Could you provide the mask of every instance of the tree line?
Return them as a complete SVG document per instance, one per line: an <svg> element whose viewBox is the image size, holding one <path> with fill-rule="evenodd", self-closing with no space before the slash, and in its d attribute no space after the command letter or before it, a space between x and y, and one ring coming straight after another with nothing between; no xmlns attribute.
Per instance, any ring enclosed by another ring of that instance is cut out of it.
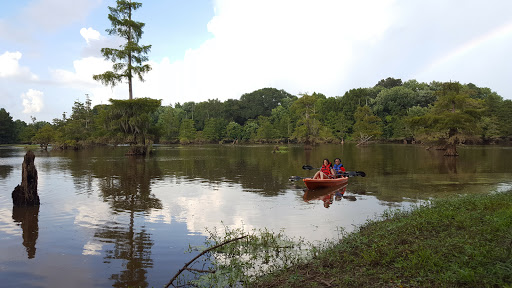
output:
<svg viewBox="0 0 512 288"><path fill-rule="evenodd" d="M138 98L130 100L110 100L110 104L92 106L89 97L83 103L76 100L69 118L64 112L61 118L55 118L52 122L38 121L33 116L31 123L13 119L4 108L0 108L0 143L38 143L45 149L49 144L62 149L79 149L93 145L112 144L146 145L150 143L278 143L338 143L344 141L401 141L440 144L449 146L461 143L497 143L510 140L512 133L512 101L504 99L489 88L455 82L443 82L420 83L413 79L405 82L391 77L380 81L374 87L351 89L342 96L328 97L320 93L293 95L283 90L265 88L244 94L240 98L221 101L214 99L197 103L193 102L178 103L163 107L160 100L148 98Z"/></svg>

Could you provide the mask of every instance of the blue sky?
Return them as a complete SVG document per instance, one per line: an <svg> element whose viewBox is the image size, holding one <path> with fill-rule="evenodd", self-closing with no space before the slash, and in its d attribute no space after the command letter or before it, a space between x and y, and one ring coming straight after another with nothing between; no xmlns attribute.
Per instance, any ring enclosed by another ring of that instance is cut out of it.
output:
<svg viewBox="0 0 512 288"><path fill-rule="evenodd" d="M283 89L293 94L319 92L329 96L342 96L348 89L373 86L382 78L392 77L423 82L453 80L490 88L506 99L512 99L512 16L512 1L464 1L368 0L363 1L325 0L312 1L294 0L180 0L158 1L142 1L142 7L134 13L133 19L146 23L141 44L152 44L148 62L154 69L145 76L145 83L134 83L134 96L162 99L164 105L194 101L237 99L243 94L265 87ZM104 60L100 53L102 47L114 47L121 43L104 32L110 25L107 6L115 6L114 0L33 0L29 1L3 1L0 13L0 107L6 109L14 118L30 122L30 116L47 121L61 117L63 111L69 113L75 100L84 101L87 93L94 104L107 103L109 98L127 99L127 84L122 84L112 89L92 80L92 75L102 73L111 68L111 63Z"/></svg>

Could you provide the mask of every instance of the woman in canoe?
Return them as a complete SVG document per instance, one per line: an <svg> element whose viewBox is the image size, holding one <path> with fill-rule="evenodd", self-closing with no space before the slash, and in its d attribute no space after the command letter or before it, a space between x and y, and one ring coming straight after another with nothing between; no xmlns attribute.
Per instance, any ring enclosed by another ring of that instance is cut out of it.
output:
<svg viewBox="0 0 512 288"><path fill-rule="evenodd" d="M332 167L332 163L327 159L324 159L323 162L322 168L314 175L313 179L326 179L333 178L333 177L335 174L335 172Z"/></svg>

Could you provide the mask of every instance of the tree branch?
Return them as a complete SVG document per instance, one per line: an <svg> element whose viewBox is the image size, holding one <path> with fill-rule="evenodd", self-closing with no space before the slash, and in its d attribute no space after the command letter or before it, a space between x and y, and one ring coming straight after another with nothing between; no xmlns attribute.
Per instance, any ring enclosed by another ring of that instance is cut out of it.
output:
<svg viewBox="0 0 512 288"><path fill-rule="evenodd" d="M217 271L215 270L204 270L191 268L188 267L184 269L186 270L195 272L204 273L214 273Z"/></svg>
<svg viewBox="0 0 512 288"><path fill-rule="evenodd" d="M188 269L188 266L200 257L208 252L218 248L229 243L248 237L250 235L247 235L229 240L209 248L205 250L191 260L182 267L166 285L165 288L168 288L184 270Z"/></svg>

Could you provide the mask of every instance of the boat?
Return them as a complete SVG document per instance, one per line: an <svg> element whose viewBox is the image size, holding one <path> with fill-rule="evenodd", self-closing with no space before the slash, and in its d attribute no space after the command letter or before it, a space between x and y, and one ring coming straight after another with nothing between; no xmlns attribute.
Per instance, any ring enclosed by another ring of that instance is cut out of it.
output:
<svg viewBox="0 0 512 288"><path fill-rule="evenodd" d="M326 179L322 179L304 178L303 180L307 188L311 190L330 187L343 185L348 183L348 177L342 177L338 178L334 178L332 179L330 178Z"/></svg>

